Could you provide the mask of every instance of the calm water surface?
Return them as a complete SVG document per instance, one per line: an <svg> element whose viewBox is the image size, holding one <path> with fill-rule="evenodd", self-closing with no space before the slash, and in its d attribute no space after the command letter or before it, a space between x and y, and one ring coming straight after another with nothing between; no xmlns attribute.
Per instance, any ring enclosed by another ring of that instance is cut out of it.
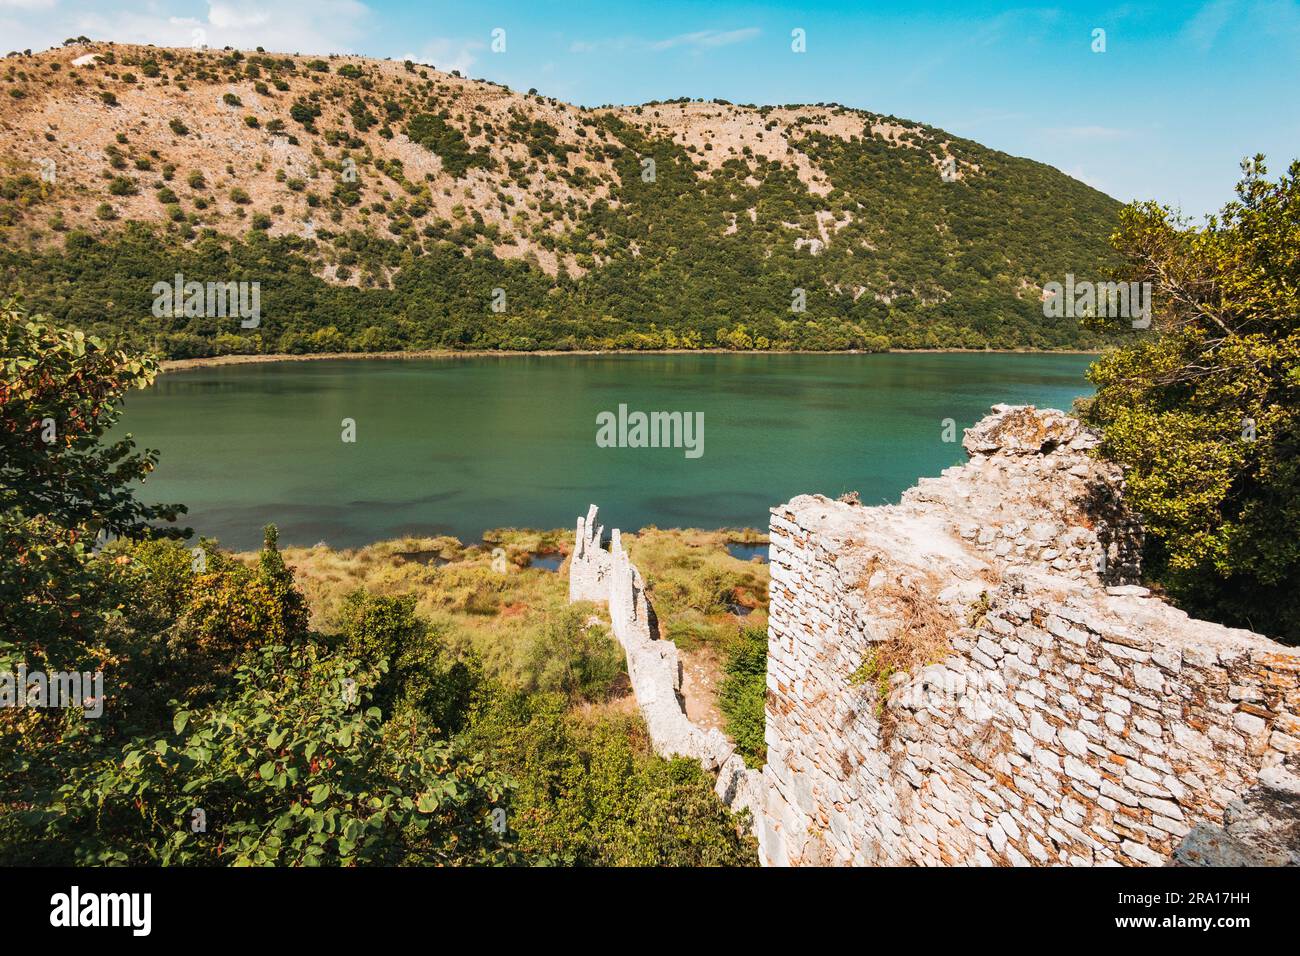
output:
<svg viewBox="0 0 1300 956"><path fill-rule="evenodd" d="M188 503L188 525L232 548L256 547L264 524L275 521L286 544L348 547L407 534L451 534L470 541L493 527L570 527L591 501L599 504L607 527L766 527L768 508L800 493L858 491L864 503L892 502L917 479L963 460L960 433L1000 401L1067 408L1075 397L1091 391L1082 374L1092 358L1067 355L895 354L887 355L818 355L524 356L407 361L349 360L234 366L165 374L150 391L130 396L120 430L133 432L139 445L160 449L162 463L143 489L145 499ZM621 402L631 410L703 412L704 455L689 460L682 449L600 448L595 443L597 413L616 410ZM956 419L958 444L941 441L944 418ZM340 441L344 417L356 420L356 443Z"/></svg>

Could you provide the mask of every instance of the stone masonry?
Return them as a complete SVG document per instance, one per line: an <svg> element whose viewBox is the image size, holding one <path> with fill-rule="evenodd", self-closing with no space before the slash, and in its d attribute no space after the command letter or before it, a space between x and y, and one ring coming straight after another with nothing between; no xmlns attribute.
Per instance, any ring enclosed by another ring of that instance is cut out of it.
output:
<svg viewBox="0 0 1300 956"><path fill-rule="evenodd" d="M760 785L748 780L764 862L771 864L928 865L1162 865L1193 835L1179 862L1205 862L1226 845L1236 861L1286 862L1300 804L1300 653L1253 633L1194 620L1135 585L1141 530L1123 504L1121 470L1086 455L1096 438L1061 411L995 405L994 413L965 434L969 463L917 484L897 505L870 508L804 495L772 510L766 765ZM1271 833L1268 852L1249 856L1251 834ZM1252 823L1251 808L1265 803L1273 815L1267 824ZM926 654L894 673L881 662Z"/></svg>
<svg viewBox="0 0 1300 956"><path fill-rule="evenodd" d="M579 520L570 569L570 599L606 603L656 753L691 757L718 774L717 793L728 806L750 810L764 865L1294 865L1300 862L1300 652L1250 632L1192 619L1137 586L1142 529L1124 504L1121 469L1087 455L1097 438L1061 411L996 405L963 439L970 461L908 490L896 506L871 507L804 495L771 510L771 592L766 716L767 766L749 771L721 733L692 725L680 700L681 668L675 645L660 639L645 585L614 530L605 551L595 505Z"/></svg>
<svg viewBox="0 0 1300 956"><path fill-rule="evenodd" d="M613 529L608 552L601 547L602 527L597 524L597 507L592 504L585 518L578 518L574 550L570 560L570 601L585 600L608 605L613 633L625 651L629 678L655 750L660 756L682 756L699 760L706 769L719 772L718 793L728 805L738 808L755 802L761 774L746 769L725 736L716 730L699 728L687 718L680 693L682 674L676 644L658 639L657 628L641 575L623 549L619 529Z"/></svg>

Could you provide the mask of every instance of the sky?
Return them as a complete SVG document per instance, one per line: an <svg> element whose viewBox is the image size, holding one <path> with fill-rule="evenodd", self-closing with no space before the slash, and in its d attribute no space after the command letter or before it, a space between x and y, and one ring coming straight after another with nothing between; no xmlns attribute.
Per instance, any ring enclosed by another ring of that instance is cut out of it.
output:
<svg viewBox="0 0 1300 956"><path fill-rule="evenodd" d="M0 0L0 51L55 47L68 37L186 46L200 29L209 46L320 54L335 52L416 60L584 105L627 104L685 96L764 104L834 102L927 123L1004 151L1048 163L1123 201L1153 198L1199 218L1231 200L1242 157L1263 152L1274 175L1300 155L1300 0L1210 0L1206 2L1072 3L1044 6L965 2L824 2L787 3L588 0L452 3L429 0ZM804 52L794 52L794 31L803 31Z"/></svg>

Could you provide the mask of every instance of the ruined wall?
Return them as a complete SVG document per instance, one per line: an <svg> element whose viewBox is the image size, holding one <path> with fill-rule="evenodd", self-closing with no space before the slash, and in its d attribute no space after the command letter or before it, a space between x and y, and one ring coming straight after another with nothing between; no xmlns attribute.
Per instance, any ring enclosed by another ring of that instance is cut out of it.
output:
<svg viewBox="0 0 1300 956"><path fill-rule="evenodd" d="M586 600L608 605L613 633L625 651L629 678L655 751L664 757L683 756L699 760L706 769L719 772L718 793L725 803L736 808L753 805L762 775L747 769L725 736L716 730L699 728L688 719L680 693L682 674L676 644L658 638L657 627L642 577L623 548L619 529L613 529L608 552L601 547L602 528L597 523L597 507L593 504L585 518L578 518L574 551L570 559L570 601Z"/></svg>
<svg viewBox="0 0 1300 956"><path fill-rule="evenodd" d="M1257 635L1191 619L1134 585L1141 533L1123 505L1121 472L1085 455L1096 439L1060 412L1000 406L965 436L971 462L920 482L895 506L868 508L805 495L772 510L767 732L768 762L754 796L763 862L775 864L1163 864L1184 841L1219 846L1243 794L1258 793L1261 773L1284 817L1300 806L1300 779L1295 772L1300 746L1300 654Z"/></svg>

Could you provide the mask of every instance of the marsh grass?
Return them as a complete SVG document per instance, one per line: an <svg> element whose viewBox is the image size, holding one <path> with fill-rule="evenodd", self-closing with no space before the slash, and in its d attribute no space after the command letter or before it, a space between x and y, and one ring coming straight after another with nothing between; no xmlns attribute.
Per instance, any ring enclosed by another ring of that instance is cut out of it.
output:
<svg viewBox="0 0 1300 956"><path fill-rule="evenodd" d="M568 605L567 558L574 544L571 530L506 529L485 532L480 543L466 545L451 537L405 537L353 549L285 548L282 553L308 603L312 627L325 632L338 631L340 614L349 595L360 589L377 596L414 598L415 612L437 629L454 655L474 655L488 675L524 691L584 687L573 700L599 701L596 685L608 686L611 698L627 691L617 646L607 631L607 612L592 604ZM736 559L725 550L728 542L763 543L764 536L755 531L648 530L624 536L625 545L646 580L664 638L671 639L685 652L710 647L722 661L730 658L743 624L732 608L752 609L742 622L745 627L766 629L769 573L765 563ZM558 573L527 565L537 552L565 555ZM255 552L237 556L252 564Z"/></svg>
<svg viewBox="0 0 1300 956"><path fill-rule="evenodd" d="M664 530L649 528L624 538L625 546L647 583L663 637L672 640L685 652L708 644L726 656L742 624L733 608L749 609L743 626L765 628L768 603L769 571L767 565L757 561L743 561L727 553L727 543L765 543L766 537L755 531Z"/></svg>

